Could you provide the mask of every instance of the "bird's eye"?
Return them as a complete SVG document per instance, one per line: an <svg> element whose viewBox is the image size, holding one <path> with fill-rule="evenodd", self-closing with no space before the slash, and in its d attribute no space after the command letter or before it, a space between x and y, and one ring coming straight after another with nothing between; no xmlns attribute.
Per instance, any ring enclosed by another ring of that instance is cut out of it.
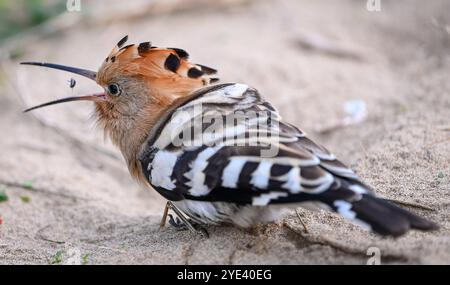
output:
<svg viewBox="0 0 450 285"><path fill-rule="evenodd" d="M115 83L113 84L108 85L108 89L109 93L113 96L119 96L121 94L121 90L119 85Z"/></svg>

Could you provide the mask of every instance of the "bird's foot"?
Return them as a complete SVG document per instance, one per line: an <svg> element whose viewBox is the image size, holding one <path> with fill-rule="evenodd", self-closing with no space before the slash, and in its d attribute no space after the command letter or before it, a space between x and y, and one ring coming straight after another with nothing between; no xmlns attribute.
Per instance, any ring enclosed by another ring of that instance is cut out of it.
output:
<svg viewBox="0 0 450 285"><path fill-rule="evenodd" d="M172 214L168 214L169 220L169 224L179 231L191 230L191 226L193 229L194 227L195 233L199 233L208 238L209 237L209 233L208 232L201 224L193 222L191 219L187 219L184 221L177 216L175 219ZM189 224L190 226L187 225Z"/></svg>
<svg viewBox="0 0 450 285"><path fill-rule="evenodd" d="M206 229L199 224L192 221L184 216L184 215L172 202L168 201L166 205L162 220L161 219L160 228L164 227L168 216L169 218L169 224L175 228L180 231L185 230L190 230L192 233L199 234L207 238L210 236ZM173 210L177 216L175 219L172 214L167 214L169 210Z"/></svg>
<svg viewBox="0 0 450 285"><path fill-rule="evenodd" d="M174 218L173 215L169 214L168 213L169 220L169 224L178 230L182 231L183 230L188 230L188 227L183 223L179 217Z"/></svg>

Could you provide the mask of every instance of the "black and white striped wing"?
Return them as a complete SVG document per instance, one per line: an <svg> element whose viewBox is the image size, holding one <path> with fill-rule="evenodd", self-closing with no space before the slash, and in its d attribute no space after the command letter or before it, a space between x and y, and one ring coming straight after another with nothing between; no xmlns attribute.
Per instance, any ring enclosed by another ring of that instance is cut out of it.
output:
<svg viewBox="0 0 450 285"><path fill-rule="evenodd" d="M337 160L333 154L310 140L298 129L282 121L276 110L268 103L262 99L256 90L240 84L232 84L208 93L178 108L182 115L174 114L149 147L142 160L145 174L149 181L162 195L171 200L219 201L243 205L266 206L273 204L296 203L310 201L319 202L355 222L368 227L382 234L398 235L412 227L424 229L431 227L429 222L373 196L367 186L362 183L353 171ZM253 118L242 126L238 124L225 127L220 136L205 136L213 120L204 119L210 117L225 117L237 111L250 112L268 112L271 123L262 128L257 123L261 118ZM196 143L189 145L173 145L173 135L193 126L202 125L202 139L194 135ZM277 151L275 156L263 156L268 146L275 147ZM273 136L261 140L267 144L258 144L261 132L267 133L268 129ZM243 133L246 140L244 145L237 137ZM201 112L189 112L201 105Z"/></svg>

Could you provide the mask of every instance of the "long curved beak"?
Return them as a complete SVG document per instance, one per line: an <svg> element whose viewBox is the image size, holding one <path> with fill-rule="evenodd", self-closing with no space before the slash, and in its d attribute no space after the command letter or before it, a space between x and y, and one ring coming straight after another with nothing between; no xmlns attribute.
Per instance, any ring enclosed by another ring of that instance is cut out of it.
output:
<svg viewBox="0 0 450 285"><path fill-rule="evenodd" d="M54 69L61 70L80 75L88 78L95 81L96 79L96 72L79 68L61 65L57 64L40 62L23 62L19 64L26 65L32 65L50 68Z"/></svg>
<svg viewBox="0 0 450 285"><path fill-rule="evenodd" d="M23 62L20 64L27 65L32 65L50 68L60 70L80 75L90 79L96 82L96 72L84 69L73 67L56 64L51 63L37 62ZM74 101L94 101L105 100L105 93L99 93L97 94L88 95L84 96L80 96L64 98L44 103L27 109L23 112L28 112L36 109L52 105L62 103Z"/></svg>

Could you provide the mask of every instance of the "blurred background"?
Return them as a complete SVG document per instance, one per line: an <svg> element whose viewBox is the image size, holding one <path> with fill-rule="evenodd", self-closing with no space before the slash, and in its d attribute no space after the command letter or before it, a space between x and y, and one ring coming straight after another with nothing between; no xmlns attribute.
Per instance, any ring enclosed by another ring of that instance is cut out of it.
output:
<svg viewBox="0 0 450 285"><path fill-rule="evenodd" d="M215 0L108 0L0 0L0 263L64 263L63 255L71 248L79 250L89 263L365 263L365 251L370 244L377 244L391 263L449 263L450 145L450 79L450 2L443 0L428 1L410 0ZM232 229L210 229L211 239L202 243L195 237L169 229L158 231L158 224L164 202L156 192L138 185L130 178L120 153L103 135L92 118L93 106L87 103L61 105L23 114L22 109L49 100L98 91L99 87L92 82L63 72L19 65L20 61L45 61L96 70L109 52L124 35L129 35L129 43L151 41L154 46L183 48L190 53L192 61L219 69L220 82L242 82L257 88L280 112L285 120L297 125L352 167L382 196L423 204L434 211L419 209L420 213L442 225L442 231L430 234L410 234L399 242L382 240L366 233L329 214L301 212L311 230L309 234L301 233L295 215L289 216L285 222L255 235ZM72 90L68 82L73 76L77 83Z"/></svg>

